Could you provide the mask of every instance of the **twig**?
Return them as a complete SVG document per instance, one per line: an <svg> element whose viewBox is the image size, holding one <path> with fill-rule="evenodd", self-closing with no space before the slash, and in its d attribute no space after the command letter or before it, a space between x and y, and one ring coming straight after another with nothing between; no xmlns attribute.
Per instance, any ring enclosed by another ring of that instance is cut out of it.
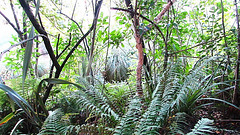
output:
<svg viewBox="0 0 240 135"><path fill-rule="evenodd" d="M14 26L14 24L3 14L0 10L0 13L5 19L12 27L19 35L22 35L22 32Z"/></svg>
<svg viewBox="0 0 240 135"><path fill-rule="evenodd" d="M18 30L20 31L20 28L18 20L16 15L12 1L13 0L10 0L10 4L14 17L16 25ZM22 33L23 32L19 33L17 34L19 34L19 38L22 40L23 40Z"/></svg>
<svg viewBox="0 0 240 135"><path fill-rule="evenodd" d="M217 122L240 122L240 120L234 119L222 119L218 120L214 120Z"/></svg>
<svg viewBox="0 0 240 135"><path fill-rule="evenodd" d="M213 42L217 40L218 39L223 38L221 37L217 37L209 41L204 41L206 42L199 43L189 48L182 50L174 52L168 55L173 55L178 53L186 51L190 49L192 49L199 46L206 44L210 42Z"/></svg>
<svg viewBox="0 0 240 135"><path fill-rule="evenodd" d="M66 17L70 20L72 21L77 25L79 29L83 36L84 34L80 26L76 21L65 14L61 12L59 13ZM86 41L83 41L85 50L87 55L89 56L89 52L88 54L89 50L90 50L86 39L83 39Z"/></svg>
<svg viewBox="0 0 240 135"><path fill-rule="evenodd" d="M160 29L157 24L152 21L144 16L140 14L135 12L128 9L118 8L110 8L113 10L118 10L128 12L134 15L134 14L139 15L139 16L152 24L152 25L149 25L147 27L146 26L144 30L145 32L149 30L151 30L149 29L153 27L151 26L153 25L159 32L161 35L165 44L166 44L166 40L164 36L162 31Z"/></svg>
<svg viewBox="0 0 240 135"><path fill-rule="evenodd" d="M72 14L71 19L73 19L74 13L76 8L77 2L77 0L75 2L75 3Z"/></svg>
<svg viewBox="0 0 240 135"><path fill-rule="evenodd" d="M58 52L59 43L60 39L60 34L58 34L56 47L56 55L57 57L59 53Z"/></svg>
<svg viewBox="0 0 240 135"><path fill-rule="evenodd" d="M57 59L66 51L71 44L72 38L72 36L70 32L69 38L69 42L67 46L62 50L62 53L61 51L59 55L57 55Z"/></svg>

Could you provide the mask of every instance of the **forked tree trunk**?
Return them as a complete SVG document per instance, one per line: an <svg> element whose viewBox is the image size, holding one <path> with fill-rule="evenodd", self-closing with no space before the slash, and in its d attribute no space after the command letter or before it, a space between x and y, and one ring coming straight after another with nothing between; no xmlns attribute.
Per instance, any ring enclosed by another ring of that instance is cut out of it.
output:
<svg viewBox="0 0 240 135"><path fill-rule="evenodd" d="M144 62L143 48L144 46L142 40L143 42L143 39L141 35L139 33L139 28L138 30L139 24L139 18L137 18L137 14L132 12L130 13L132 20L133 18L134 31L135 33L136 47L138 50L138 57L137 74L137 84L136 82L137 90L136 95L140 97L143 97L142 80L142 70ZM169 10L169 9L172 5L175 0L168 2L167 6L158 14L154 20L155 23L158 23L162 18L162 17L165 13L165 12ZM134 11L130 0L125 0L126 6L127 6L129 10ZM147 27L151 28L152 26L150 25ZM137 11L136 8L135 11ZM136 5L135 8L137 7Z"/></svg>

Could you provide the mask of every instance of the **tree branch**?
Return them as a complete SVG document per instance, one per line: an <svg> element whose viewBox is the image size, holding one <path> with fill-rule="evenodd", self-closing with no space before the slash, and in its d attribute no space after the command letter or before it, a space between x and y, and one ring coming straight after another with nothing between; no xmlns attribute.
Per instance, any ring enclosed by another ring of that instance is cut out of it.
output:
<svg viewBox="0 0 240 135"><path fill-rule="evenodd" d="M217 37L209 41L204 41L206 42L199 43L189 48L182 50L174 52L170 54L169 55L169 56L182 52L189 50L189 49L193 49L194 48L208 43L213 42L217 40L222 38L223 37L225 36L220 36L222 37Z"/></svg>
<svg viewBox="0 0 240 135"><path fill-rule="evenodd" d="M50 41L48 37L48 35L46 31L41 27L35 18L33 14L30 10L30 9L29 5L24 1L26 0L19 0L20 3L25 12L35 28L39 33L45 35L43 38L45 46L53 63L57 70L58 69L59 71L60 67L59 63L58 63L55 55L54 54Z"/></svg>
<svg viewBox="0 0 240 135"><path fill-rule="evenodd" d="M15 12L14 7L12 3L12 0L10 0L10 4L14 17L16 24L17 28L20 29L20 28L17 17Z"/></svg>
<svg viewBox="0 0 240 135"><path fill-rule="evenodd" d="M84 34L80 26L76 21L65 14L61 12L59 13L63 15L66 17L70 20L74 22L78 27L80 31L82 34L83 36ZM83 40L86 40L82 42L84 42L84 47L87 55L89 56L88 51L89 53L89 47L86 39Z"/></svg>
<svg viewBox="0 0 240 135"><path fill-rule="evenodd" d="M176 0L171 0L173 1L168 2L167 6L155 17L154 22L159 23L159 22L162 18L163 14L164 15L166 11L168 11L171 6L172 6L175 1Z"/></svg>
<svg viewBox="0 0 240 135"><path fill-rule="evenodd" d="M163 33L158 26L158 25L146 17L141 14L140 14L128 9L118 8L110 8L113 10L118 10L128 12L132 14L133 14L137 15L146 20L152 24L152 25L149 25L145 27L144 32L145 30L145 32L150 30L152 27L152 26L153 25L159 32L161 35L165 44L166 44L166 40L163 34Z"/></svg>
<svg viewBox="0 0 240 135"><path fill-rule="evenodd" d="M34 39L40 36L44 37L46 35L39 34L41 35L37 35L33 37L22 41L16 44L12 45L7 49L1 52L0 53L0 62L2 57L2 56L6 53L10 51L12 48L17 47L17 46L22 44L26 42Z"/></svg>
<svg viewBox="0 0 240 135"><path fill-rule="evenodd" d="M91 27L81 38L74 46L70 51L66 57L61 65L60 69L56 71L55 76L55 78L59 78L61 72L63 68L72 54L77 48L82 41L88 36L93 29L96 24L99 13L102 3L103 0L100 0L100 2L99 0L95 10L94 19ZM43 102L44 104L49 96L51 90L53 86L51 83L47 88L47 89L44 95L42 101L43 99Z"/></svg>
<svg viewBox="0 0 240 135"><path fill-rule="evenodd" d="M18 34L18 35L22 35L23 33L18 29L17 29L13 23L0 11L0 13L5 19L12 27Z"/></svg>

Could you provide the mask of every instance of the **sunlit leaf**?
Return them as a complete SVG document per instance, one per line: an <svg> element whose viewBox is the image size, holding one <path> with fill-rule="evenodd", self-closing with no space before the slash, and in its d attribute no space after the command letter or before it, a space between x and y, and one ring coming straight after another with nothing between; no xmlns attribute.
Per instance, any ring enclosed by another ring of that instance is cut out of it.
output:
<svg viewBox="0 0 240 135"><path fill-rule="evenodd" d="M0 122L0 126L9 121L15 114L13 112L9 114L3 118Z"/></svg>

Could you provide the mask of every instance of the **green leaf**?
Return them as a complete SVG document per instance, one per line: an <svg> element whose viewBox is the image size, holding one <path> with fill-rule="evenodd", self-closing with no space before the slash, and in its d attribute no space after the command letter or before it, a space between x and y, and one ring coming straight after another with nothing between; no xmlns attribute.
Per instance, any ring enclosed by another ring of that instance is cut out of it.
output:
<svg viewBox="0 0 240 135"><path fill-rule="evenodd" d="M42 122L41 121L36 115L33 109L28 103L25 99L24 99L17 93L9 87L3 84L0 84L0 89L1 89L6 92L6 93L11 99L12 100L19 106L32 121L36 124L40 126L41 126Z"/></svg>
<svg viewBox="0 0 240 135"><path fill-rule="evenodd" d="M23 67L23 72L22 81L23 87L24 89L24 84L27 74L27 73L31 59L32 52L33 40L31 40L27 42L27 46L25 50L24 56ZM36 5L35 18L37 17L39 10L40 4L40 0L38 0ZM30 39L34 37L35 30L33 26L32 26L31 30L29 34L29 37L28 38Z"/></svg>
<svg viewBox="0 0 240 135"><path fill-rule="evenodd" d="M233 104L224 100L215 98L203 98L199 100L212 100L222 102L234 107L239 110L240 110L240 108Z"/></svg>
<svg viewBox="0 0 240 135"><path fill-rule="evenodd" d="M3 118L0 122L0 126L9 121L15 114L13 112L9 114Z"/></svg>
<svg viewBox="0 0 240 135"><path fill-rule="evenodd" d="M31 59L32 52L33 40L31 40L27 42L27 46L25 50L24 56L23 67L23 72L22 81L23 87L24 89L24 84L27 74L27 73ZM29 35L29 38L33 38L34 36L34 27L32 27Z"/></svg>

